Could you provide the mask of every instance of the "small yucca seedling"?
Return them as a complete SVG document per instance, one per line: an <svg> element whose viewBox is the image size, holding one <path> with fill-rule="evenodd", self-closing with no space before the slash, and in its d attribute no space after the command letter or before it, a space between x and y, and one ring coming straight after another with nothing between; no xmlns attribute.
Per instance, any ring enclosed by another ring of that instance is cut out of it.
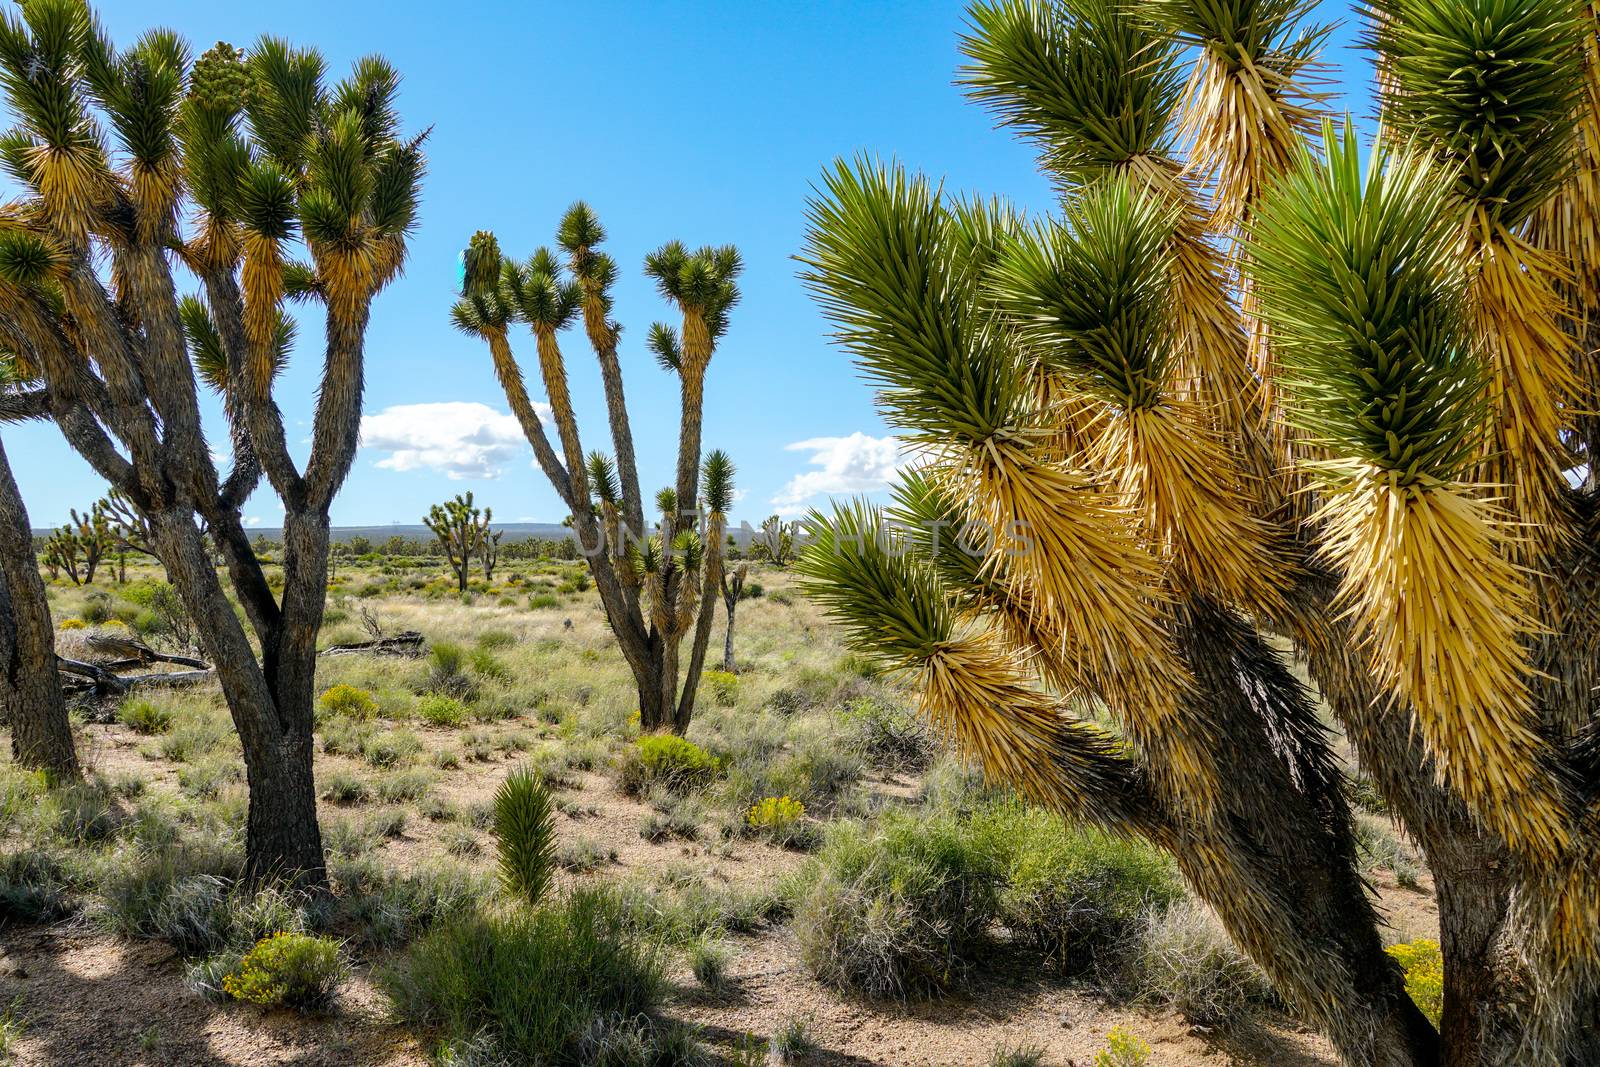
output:
<svg viewBox="0 0 1600 1067"><path fill-rule="evenodd" d="M496 791L494 803L494 828L501 881L507 893L533 906L537 906L550 886L555 866L555 847L554 808L549 791L541 777L526 767L513 771Z"/></svg>

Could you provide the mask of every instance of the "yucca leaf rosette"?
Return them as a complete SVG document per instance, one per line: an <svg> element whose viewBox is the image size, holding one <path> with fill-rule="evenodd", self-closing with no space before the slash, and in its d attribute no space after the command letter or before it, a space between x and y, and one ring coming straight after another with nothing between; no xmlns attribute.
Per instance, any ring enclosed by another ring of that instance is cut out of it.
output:
<svg viewBox="0 0 1600 1067"><path fill-rule="evenodd" d="M1534 728L1525 637L1533 630L1529 581L1512 561L1512 530L1501 507L1468 480L1488 421L1482 383L1488 371L1474 348L1450 235L1453 173L1416 154L1379 145L1365 170L1351 128L1340 137L1327 128L1320 160L1307 152L1264 207L1254 233L1265 312L1283 352L1289 416L1333 457L1323 465L1328 495L1319 516L1326 528L1325 553L1342 578L1340 601L1361 626L1376 676L1398 705L1413 708L1419 729L1447 778L1484 822L1528 855L1552 856L1570 834L1567 795Z"/></svg>

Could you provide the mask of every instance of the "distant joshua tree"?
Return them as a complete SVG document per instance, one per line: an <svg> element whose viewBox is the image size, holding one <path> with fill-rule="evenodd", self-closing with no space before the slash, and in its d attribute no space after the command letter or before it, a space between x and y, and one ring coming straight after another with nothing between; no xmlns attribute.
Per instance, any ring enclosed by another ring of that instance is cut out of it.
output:
<svg viewBox="0 0 1600 1067"><path fill-rule="evenodd" d="M480 509L474 505L471 491L433 507L422 522L434 535L458 581L459 590L466 593L473 561L485 550L492 513L491 509ZM485 558L486 578L493 565Z"/></svg>

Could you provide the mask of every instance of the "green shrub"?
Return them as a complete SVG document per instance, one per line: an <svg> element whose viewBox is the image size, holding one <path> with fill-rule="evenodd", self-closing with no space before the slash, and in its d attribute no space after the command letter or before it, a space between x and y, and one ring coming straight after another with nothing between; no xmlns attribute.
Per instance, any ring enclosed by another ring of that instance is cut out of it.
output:
<svg viewBox="0 0 1600 1067"><path fill-rule="evenodd" d="M663 979L655 947L628 932L619 900L613 893L580 890L544 908L464 914L442 924L412 944L399 965L381 972L380 980L402 1022L440 1029L451 1043L481 1041L488 1056L517 1063L579 1064L600 1062L582 1044L612 1018L631 1019L653 1013L662 995Z"/></svg>
<svg viewBox="0 0 1600 1067"><path fill-rule="evenodd" d="M41 850L26 848L21 850L0 855L0 925L10 921L29 923L55 920L72 912L66 871L57 857Z"/></svg>
<svg viewBox="0 0 1600 1067"><path fill-rule="evenodd" d="M529 610L539 610L559 607L563 601L557 595L550 593L538 593L529 596L528 601Z"/></svg>
<svg viewBox="0 0 1600 1067"><path fill-rule="evenodd" d="M559 848L556 858L556 864L560 869L576 873L585 873L618 861L618 851L591 838L581 837Z"/></svg>
<svg viewBox="0 0 1600 1067"><path fill-rule="evenodd" d="M261 940L240 960L237 970L223 978L223 990L236 999L267 1007L283 1006L305 1011L324 1008L331 1002L338 985L347 972L341 958L338 943L326 938L280 931Z"/></svg>
<svg viewBox="0 0 1600 1067"><path fill-rule="evenodd" d="M437 693L431 693L424 696L417 704L416 709L419 716L426 722L434 726L459 727L467 721L469 713L465 705L456 698Z"/></svg>
<svg viewBox="0 0 1600 1067"><path fill-rule="evenodd" d="M119 810L109 788L101 781L86 781L53 789L45 798L38 812L40 824L71 844L86 845L98 843L110 837L119 825Z"/></svg>
<svg viewBox="0 0 1600 1067"><path fill-rule="evenodd" d="M371 733L360 740L360 754L370 764L381 767L393 767L409 761L422 751L421 741L415 734L404 730Z"/></svg>
<svg viewBox="0 0 1600 1067"><path fill-rule="evenodd" d="M367 947L386 948L409 942L438 921L474 909L491 894L487 879L457 864L402 873L391 871L370 859L364 860L340 860L330 864L330 878L337 890L331 920L355 942Z"/></svg>
<svg viewBox="0 0 1600 1067"><path fill-rule="evenodd" d="M1437 1026L1442 1015L1443 999L1443 962L1439 942L1429 939L1419 939L1412 942L1397 944L1388 948L1387 953L1397 961L1404 971L1405 989L1422 1012Z"/></svg>
<svg viewBox="0 0 1600 1067"><path fill-rule="evenodd" d="M702 938L691 945L687 954L687 960L691 973L699 985L708 992L719 993L727 986L727 969L732 957L731 951L722 943Z"/></svg>
<svg viewBox="0 0 1600 1067"><path fill-rule="evenodd" d="M362 803L372 799L372 790L366 778L359 775L343 771L329 773L324 780L321 795L331 803L338 805L350 805Z"/></svg>
<svg viewBox="0 0 1600 1067"><path fill-rule="evenodd" d="M1108 1032L1106 1046L1096 1052L1092 1067L1144 1067L1149 1062L1152 1051L1148 1043L1130 1031L1119 1026Z"/></svg>
<svg viewBox="0 0 1600 1067"><path fill-rule="evenodd" d="M410 802L417 801L427 796L431 791L433 783L433 775L426 770L418 769L390 772L377 781L377 794L382 800L392 803Z"/></svg>
<svg viewBox="0 0 1600 1067"><path fill-rule="evenodd" d="M859 756L838 746L833 739L824 735L812 735L805 738L796 750L775 761L766 771L766 783L770 793L795 796L802 799L814 809L830 809L864 776L864 767Z"/></svg>
<svg viewBox="0 0 1600 1067"><path fill-rule="evenodd" d="M429 670L423 685L424 691L465 699L474 695L477 687L475 682L466 672L468 657L466 651L459 645L449 642L437 642L431 647L429 655Z"/></svg>
<svg viewBox="0 0 1600 1067"><path fill-rule="evenodd" d="M477 834L468 828L457 826L447 826L441 834L440 840L448 854L463 858L475 856L481 853L482 847Z"/></svg>
<svg viewBox="0 0 1600 1067"><path fill-rule="evenodd" d="M129 850L116 856L100 873L95 917L101 925L128 937L165 940L187 955L214 951L226 944L231 935L228 890L242 873L243 857L235 842L191 836L172 846Z"/></svg>
<svg viewBox="0 0 1600 1067"><path fill-rule="evenodd" d="M989 1067L1044 1067L1044 1049L1039 1046L1007 1046L996 1048L989 1061Z"/></svg>
<svg viewBox="0 0 1600 1067"><path fill-rule="evenodd" d="M512 771L496 791L494 802L494 828L501 881L507 892L531 906L537 906L550 886L554 869L556 844L553 807L548 787L531 769L524 767Z"/></svg>
<svg viewBox="0 0 1600 1067"><path fill-rule="evenodd" d="M174 718L171 711L148 700L129 697L119 707L117 713L118 721L138 733L146 735L163 734L169 730Z"/></svg>
<svg viewBox="0 0 1600 1067"><path fill-rule="evenodd" d="M510 668L493 654L489 648L478 648L471 652L469 658L471 669L480 676L495 681L508 681L512 675Z"/></svg>
<svg viewBox="0 0 1600 1067"><path fill-rule="evenodd" d="M1184 902L1162 911L1151 912L1124 963L1125 983L1139 1003L1161 1010L1175 1011L1195 1026L1216 1028L1235 1024L1272 999L1272 990L1263 973L1229 939L1209 910L1196 903Z"/></svg>
<svg viewBox="0 0 1600 1067"><path fill-rule="evenodd" d="M333 686L323 692L318 700L322 709L329 714L342 716L359 721L365 721L374 717L378 710L377 702L368 691L342 683Z"/></svg>
<svg viewBox="0 0 1600 1067"><path fill-rule="evenodd" d="M737 703L740 682L738 676L730 672L715 670L706 670L702 676L702 683L710 692L716 705L724 707L734 707Z"/></svg>
<svg viewBox="0 0 1600 1067"><path fill-rule="evenodd" d="M831 832L812 869L813 879L796 904L794 929L805 965L823 983L872 997L920 995L944 989L964 968L994 917L999 866L959 820L949 815L927 818L890 813L873 829L842 823Z"/></svg>
<svg viewBox="0 0 1600 1067"><path fill-rule="evenodd" d="M684 792L709 784L719 772L719 762L699 745L673 734L651 734L638 738L635 748L637 755L636 782L628 783L628 769L625 764L624 775L625 785L632 785L630 791L637 793L646 785L659 784L673 790Z"/></svg>
<svg viewBox="0 0 1600 1067"><path fill-rule="evenodd" d="M1016 803L1004 803L990 807L973 818L973 827L1004 868L998 917L1013 933L1069 973L1077 973L1101 957L1108 958L1134 938L1147 910L1161 910L1182 897L1182 886L1171 859L1142 841L1114 836L1094 828L1069 826L1060 816Z"/></svg>
<svg viewBox="0 0 1600 1067"><path fill-rule="evenodd" d="M935 738L911 709L903 705L863 697L851 702L842 714L850 733L849 742L852 748L878 770L898 773L916 773L927 769L937 749Z"/></svg>
<svg viewBox="0 0 1600 1067"><path fill-rule="evenodd" d="M179 786L186 794L201 799L214 799L220 796L226 786L243 780L243 770L236 759L231 757L213 757L179 767L176 775Z"/></svg>
<svg viewBox="0 0 1600 1067"><path fill-rule="evenodd" d="M768 1047L769 1054L781 1063L788 1063L813 1051L816 1047L816 1042L811 1038L809 1025L806 1019L791 1015L784 1020L771 1036Z"/></svg>
<svg viewBox="0 0 1600 1067"><path fill-rule="evenodd" d="M503 649L508 648L516 644L516 638L514 634L505 630L493 629L484 631L477 636L476 643L479 648L489 650Z"/></svg>

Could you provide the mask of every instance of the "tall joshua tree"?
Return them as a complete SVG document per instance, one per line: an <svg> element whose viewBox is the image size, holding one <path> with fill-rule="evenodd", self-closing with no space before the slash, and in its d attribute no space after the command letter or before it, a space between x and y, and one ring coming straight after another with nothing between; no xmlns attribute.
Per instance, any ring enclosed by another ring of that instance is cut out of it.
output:
<svg viewBox="0 0 1600 1067"><path fill-rule="evenodd" d="M644 729L684 731L691 718L721 578L725 510L731 500L733 467L721 453L700 456L705 373L738 296L735 280L742 266L733 247L690 249L674 241L646 257L645 269L663 296L681 312L681 329L658 323L651 327L648 344L662 366L679 379L680 426L674 484L658 494L655 534L648 534L617 348L622 327L612 318L611 287L618 273L614 260L601 249L605 232L588 206L578 202L563 217L556 236L560 254L541 247L525 263L503 256L492 233L478 232L467 252L467 275L463 296L452 311L456 327L487 342L498 378L547 478L570 510L572 524L618 644L635 677ZM568 388L566 367L558 334L579 319L601 370L614 455L584 451ZM548 440L509 342L512 323L527 324L534 336L540 376L553 413L560 453ZM687 669L679 664L679 646L692 629L693 637Z"/></svg>
<svg viewBox="0 0 1600 1067"><path fill-rule="evenodd" d="M492 510L476 508L471 491L440 504L434 505L423 521L438 541L457 580L461 592L467 592L470 573L475 557L484 552ZM492 566L485 561L486 579Z"/></svg>
<svg viewBox="0 0 1600 1067"><path fill-rule="evenodd" d="M1025 224L1001 201L948 201L926 180L868 161L835 166L810 210L807 278L899 430L926 450L886 518L863 503L812 516L804 581L859 646L915 680L925 710L993 775L1047 806L1160 844L1292 1004L1319 1024L1350 1065L1573 1065L1600 1062L1600 762L1596 762L1600 611L1591 399L1600 389L1587 339L1600 281L1597 27L1592 12L1562 0L1384 0L1370 8L1367 42L1379 59L1383 125L1365 166L1353 130L1321 124L1325 99L1305 86L1324 35L1298 0L1239 3L995 0L972 8L963 79L974 97L1035 142L1062 195L1062 215ZM1365 769L1426 855L1437 885L1445 974L1444 1015L1436 1030L1405 997L1356 867L1347 786L1310 698L1273 644L1303 662ZM1110 710L1114 731L1075 715L1081 696Z"/></svg>
<svg viewBox="0 0 1600 1067"><path fill-rule="evenodd" d="M53 630L44 583L39 573L29 519L4 448L0 442L0 707L11 730L13 759L20 765L43 769L58 781L70 781L80 776L70 724L57 672ZM47 413L35 381L28 387L36 372L23 358L0 358L0 423L42 418Z"/></svg>
<svg viewBox="0 0 1600 1067"><path fill-rule="evenodd" d="M250 794L245 851L251 876L282 875L316 885L325 879L312 773L312 705L316 636L324 613L330 504L350 469L357 443L366 331L372 301L403 266L423 165L421 138L402 138L394 103L399 75L377 56L358 61L348 79L329 86L320 55L268 36L245 52L220 43L191 64L187 43L167 30L150 31L124 50L109 41L82 0L27 0L19 14L0 15L0 79L17 124L0 143L0 156L27 193L0 210L0 338L41 371L41 401L68 441L134 510L200 634L242 741ZM294 464L272 386L285 352L284 300L310 303L324 320L322 373L306 464ZM282 594L275 596L242 528L240 507L264 474L285 507ZM231 442L231 468L219 473L202 430L197 376L221 389ZM179 298L179 266L199 280L198 296ZM236 616L212 563L214 550L243 614Z"/></svg>

